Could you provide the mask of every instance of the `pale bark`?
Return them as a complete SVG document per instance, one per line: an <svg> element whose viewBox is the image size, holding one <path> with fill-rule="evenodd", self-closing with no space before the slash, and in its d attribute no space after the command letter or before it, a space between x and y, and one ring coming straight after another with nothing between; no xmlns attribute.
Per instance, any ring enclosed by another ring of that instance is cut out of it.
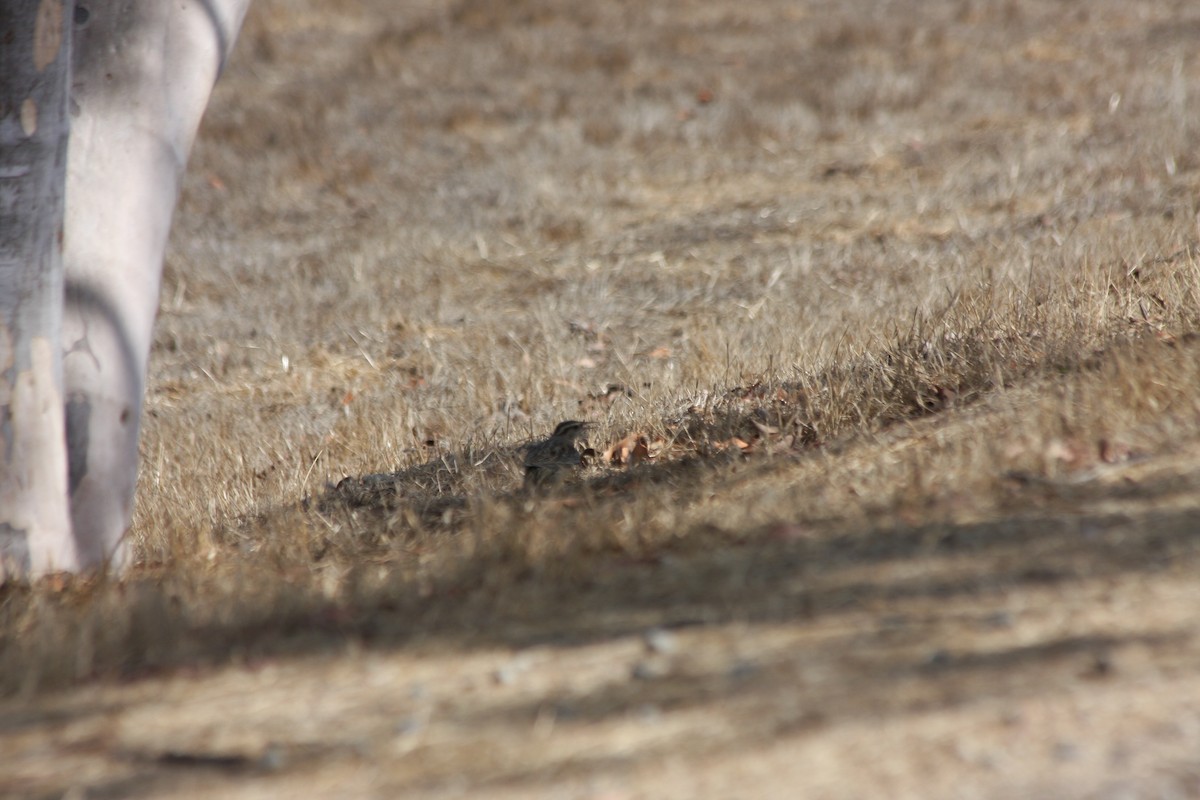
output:
<svg viewBox="0 0 1200 800"><path fill-rule="evenodd" d="M0 575L83 569L106 562L119 566L125 559L123 539L130 523L136 475L139 421L164 251L180 180L207 99L241 24L248 0L0 0L0 30L14 36L0 47ZM68 106L75 121L68 146Z"/></svg>
<svg viewBox="0 0 1200 800"><path fill-rule="evenodd" d="M80 568L106 560L118 565L126 559L123 538L130 524L136 476L138 434L152 327L157 308L162 262L180 181L203 110L244 15L248 0L97 0L80 3L82 24L76 29L75 76L72 98L77 113L69 151L65 250L66 302L64 326L66 413L71 509Z"/></svg>
<svg viewBox="0 0 1200 800"><path fill-rule="evenodd" d="M64 447L63 376L60 340L63 283L62 250L64 186L68 137L68 93L70 77L70 1L42 0L35 2L0 2L0 29L6 36L0 47L0 578L15 572L72 568L78 561L68 521L66 452Z"/></svg>

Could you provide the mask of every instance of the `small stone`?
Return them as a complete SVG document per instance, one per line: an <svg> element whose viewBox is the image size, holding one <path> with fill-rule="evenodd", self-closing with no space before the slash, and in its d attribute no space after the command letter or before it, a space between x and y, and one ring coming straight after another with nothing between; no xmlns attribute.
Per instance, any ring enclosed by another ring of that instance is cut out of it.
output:
<svg viewBox="0 0 1200 800"><path fill-rule="evenodd" d="M530 668L530 659L522 654L511 659L505 664L495 669L492 673L492 678L495 683L502 686L510 686L517 682L521 675Z"/></svg>
<svg viewBox="0 0 1200 800"><path fill-rule="evenodd" d="M286 762L286 754L284 748L280 745L276 743L271 743L264 751L259 760L259 764L260 768L266 771L277 771L285 766Z"/></svg>
<svg viewBox="0 0 1200 800"><path fill-rule="evenodd" d="M678 648L677 637L669 631L661 628L651 628L645 632L643 639L648 652L663 655L674 653Z"/></svg>

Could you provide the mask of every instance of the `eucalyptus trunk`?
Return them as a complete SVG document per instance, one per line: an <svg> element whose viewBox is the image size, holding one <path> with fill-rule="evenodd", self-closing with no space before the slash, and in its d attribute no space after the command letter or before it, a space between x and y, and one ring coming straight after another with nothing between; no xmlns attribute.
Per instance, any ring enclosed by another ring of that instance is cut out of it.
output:
<svg viewBox="0 0 1200 800"><path fill-rule="evenodd" d="M184 167L208 97L238 31L249 0L0 0L0 576L124 563L136 480L137 444L148 357L167 237ZM68 138L68 108L74 129Z"/></svg>
<svg viewBox="0 0 1200 800"><path fill-rule="evenodd" d="M75 74L72 98L77 114L70 147L65 241L66 303L64 326L66 409L71 511L81 568L106 560L118 566L128 558L124 537L131 521L136 475L140 422L153 323L157 310L163 257L182 174L205 106L241 23L248 0L81 0L76 10Z"/></svg>
<svg viewBox="0 0 1200 800"><path fill-rule="evenodd" d="M0 165L0 576L33 568L40 571L75 567L78 558L69 523L63 405L62 321L64 208L69 126L68 106L71 69L71 4L70 0L0 1Z"/></svg>

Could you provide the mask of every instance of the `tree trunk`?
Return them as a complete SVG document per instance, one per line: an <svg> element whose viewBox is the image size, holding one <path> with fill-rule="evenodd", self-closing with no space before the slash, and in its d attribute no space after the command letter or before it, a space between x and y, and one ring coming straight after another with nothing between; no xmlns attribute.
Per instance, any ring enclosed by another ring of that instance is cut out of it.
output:
<svg viewBox="0 0 1200 800"><path fill-rule="evenodd" d="M0 0L0 130L0 581L9 573L73 568L77 563L67 508L67 465L64 439L62 351L59 345L62 319L64 192L68 143L68 92L70 84L71 0Z"/></svg>
<svg viewBox="0 0 1200 800"><path fill-rule="evenodd" d="M0 0L0 576L82 568L124 561L123 538L131 520L141 405L163 256L182 171L208 97L242 21L249 0ZM68 148L68 107L76 120Z"/></svg>
<svg viewBox="0 0 1200 800"><path fill-rule="evenodd" d="M80 0L77 10L73 104L79 109L70 144L65 239L66 301L64 325L66 416L71 512L81 567L107 560L119 566L126 558L123 538L130 524L136 476L138 435L153 321L157 310L162 263L182 173L208 97L240 27L249 0Z"/></svg>

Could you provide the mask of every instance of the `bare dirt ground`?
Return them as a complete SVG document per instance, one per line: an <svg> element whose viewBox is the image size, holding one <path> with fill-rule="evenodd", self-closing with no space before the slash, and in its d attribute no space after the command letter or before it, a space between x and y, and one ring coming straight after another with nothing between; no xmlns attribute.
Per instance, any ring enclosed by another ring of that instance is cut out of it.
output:
<svg viewBox="0 0 1200 800"><path fill-rule="evenodd" d="M140 563L128 574L0 586L0 796L22 797L740 798L744 797L1101 798L1200 796L1200 267L1197 246L1200 13L1190 3L760 0L689 2L258 0L201 133L177 217L151 371L135 537ZM589 419L595 456L574 482L545 494L522 488L519 445L567 418Z"/></svg>

